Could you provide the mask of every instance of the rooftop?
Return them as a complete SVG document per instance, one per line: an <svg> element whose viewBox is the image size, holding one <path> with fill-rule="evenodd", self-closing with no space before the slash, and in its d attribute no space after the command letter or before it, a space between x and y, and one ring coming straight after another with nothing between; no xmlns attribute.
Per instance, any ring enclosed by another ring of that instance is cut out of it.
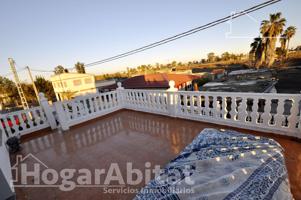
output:
<svg viewBox="0 0 301 200"><path fill-rule="evenodd" d="M278 82L277 83L275 87L276 87L278 93L289 93L293 94L297 93L297 94L301 92L301 78L300 80L301 74L301 66L296 66L298 67L294 67L278 70L277 75Z"/></svg>
<svg viewBox="0 0 301 200"><path fill-rule="evenodd" d="M107 168L112 163L119 163L119 167L125 167L126 162L133 161L133 168L144 169L145 162L151 162L152 166L157 165L164 166L172 159L187 145L193 140L193 138L205 128L217 128L232 129L246 133L273 138L285 148L285 158L289 176L292 192L296 200L301 198L301 144L299 140L273 134L247 130L200 122L145 113L127 110L121 110L92 120L73 127L69 130L65 132L59 132L57 129L53 131L46 129L22 137L22 149L20 154L24 155L31 153L50 167L56 169L73 168L77 169L86 168L90 169L101 168ZM24 187L15 189L18 199L41 199L45 200L52 199L132 199L136 194L106 194L99 188L77 188L69 192L63 192L57 188L28 188ZM16 155L11 155L12 165L15 163ZM139 189L145 185L142 184L131 188ZM126 174L125 168L121 168L121 173Z"/></svg>
<svg viewBox="0 0 301 200"><path fill-rule="evenodd" d="M193 80L201 78L200 77L200 76L185 74L177 74L161 73L157 73L155 74L149 74L131 77L123 81L122 84L125 89L150 89L154 88L159 89L157 88L165 89L169 88L169 81L171 80L175 81L175 87L179 87L180 85ZM117 88L117 84L112 84L114 85L108 86L108 89L115 89Z"/></svg>
<svg viewBox="0 0 301 200"><path fill-rule="evenodd" d="M251 80L243 80L245 81L239 80L230 80L222 82L221 81L215 82L211 82L207 83L203 86L203 90L205 91L224 92L254 92L256 93L269 92L269 89L273 89L272 88L276 82L273 80L261 79L255 80L249 79Z"/></svg>

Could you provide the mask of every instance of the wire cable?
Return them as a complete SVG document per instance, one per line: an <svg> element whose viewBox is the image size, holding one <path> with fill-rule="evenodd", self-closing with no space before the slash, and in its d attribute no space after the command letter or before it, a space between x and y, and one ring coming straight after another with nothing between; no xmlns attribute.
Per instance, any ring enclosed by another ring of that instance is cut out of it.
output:
<svg viewBox="0 0 301 200"><path fill-rule="evenodd" d="M9 76L13 74L14 73L10 72L2 75L1 73L0 76L3 77Z"/></svg>
<svg viewBox="0 0 301 200"><path fill-rule="evenodd" d="M280 2L282 0L270 0L263 3L259 4L247 9L233 14L223 18L214 21L198 27L192 29L165 39L144 46L124 53L101 60L90 63L83 65L86 67L90 67L112 61L125 57L144 51L176 40L190 35L198 32L226 22L230 20L235 19L241 16L246 15L250 13L258 10L276 3ZM69 68L72 69L74 68Z"/></svg>
<svg viewBox="0 0 301 200"><path fill-rule="evenodd" d="M9 76L14 74L11 72L7 73L2 75L1 73L0 76L4 77ZM25 68L17 68L19 69L15 71L20 72L21 72L25 70Z"/></svg>
<svg viewBox="0 0 301 200"><path fill-rule="evenodd" d="M44 72L53 73L54 71L55 70L50 71L52 70L45 70L35 69L30 67L31 72L32 71L39 72Z"/></svg>

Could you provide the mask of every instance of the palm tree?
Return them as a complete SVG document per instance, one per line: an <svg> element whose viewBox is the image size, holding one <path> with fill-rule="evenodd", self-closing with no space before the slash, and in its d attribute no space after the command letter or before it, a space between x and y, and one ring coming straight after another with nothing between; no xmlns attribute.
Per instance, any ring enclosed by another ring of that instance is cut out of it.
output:
<svg viewBox="0 0 301 200"><path fill-rule="evenodd" d="M263 63L264 58L265 60L265 46L261 37L254 38L254 41L250 44L251 49L250 53L254 59L254 66L257 67L261 66Z"/></svg>
<svg viewBox="0 0 301 200"><path fill-rule="evenodd" d="M260 30L262 35L264 39L264 44L266 45L265 52L266 60L266 64L270 67L273 63L275 59L275 49L277 38L283 31L283 29L285 26L286 20L282 17L280 12L274 14L270 14L270 19L268 20L264 20L262 21Z"/></svg>
<svg viewBox="0 0 301 200"><path fill-rule="evenodd" d="M277 48L276 49L276 53L278 56L281 62L283 62L283 60L286 56L287 53L286 50L287 37L286 33L283 33L280 38L280 44L281 46Z"/></svg>
<svg viewBox="0 0 301 200"><path fill-rule="evenodd" d="M288 50L289 48L289 44L290 40L296 33L296 27L292 26L290 26L285 30L284 34L286 35L287 41L287 45L286 49Z"/></svg>
<svg viewBox="0 0 301 200"><path fill-rule="evenodd" d="M279 47L283 50L285 50L287 45L286 46L287 40L287 36L285 32L281 35L280 39L280 43L281 47Z"/></svg>

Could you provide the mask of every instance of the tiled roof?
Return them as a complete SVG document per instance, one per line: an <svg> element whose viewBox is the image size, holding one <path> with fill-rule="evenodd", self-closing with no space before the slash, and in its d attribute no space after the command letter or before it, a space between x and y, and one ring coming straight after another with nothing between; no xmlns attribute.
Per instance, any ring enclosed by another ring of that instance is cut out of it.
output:
<svg viewBox="0 0 301 200"><path fill-rule="evenodd" d="M126 89L138 89L149 88L147 89L156 88L169 88L169 81L171 80L175 81L175 87L177 87L184 83L200 78L200 76L191 75L187 74L175 74L160 73L156 74L151 74L143 75L132 77L127 79L122 82L122 86ZM118 86L115 84L104 88L110 89L114 89Z"/></svg>
<svg viewBox="0 0 301 200"><path fill-rule="evenodd" d="M214 69L214 71L213 69L211 73L214 74L223 74L225 71L225 69Z"/></svg>

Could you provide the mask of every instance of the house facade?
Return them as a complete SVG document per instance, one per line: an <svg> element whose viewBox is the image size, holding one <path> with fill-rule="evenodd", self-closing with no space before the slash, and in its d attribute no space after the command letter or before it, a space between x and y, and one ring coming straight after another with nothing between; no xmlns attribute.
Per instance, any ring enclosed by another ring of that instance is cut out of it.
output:
<svg viewBox="0 0 301 200"><path fill-rule="evenodd" d="M51 76L50 80L51 80L55 93L57 100L65 100L70 99L76 96L84 95L90 93L95 93L97 90L95 82L95 78L94 75L90 74L70 73L61 73L63 74L59 74L52 76Z"/></svg>

